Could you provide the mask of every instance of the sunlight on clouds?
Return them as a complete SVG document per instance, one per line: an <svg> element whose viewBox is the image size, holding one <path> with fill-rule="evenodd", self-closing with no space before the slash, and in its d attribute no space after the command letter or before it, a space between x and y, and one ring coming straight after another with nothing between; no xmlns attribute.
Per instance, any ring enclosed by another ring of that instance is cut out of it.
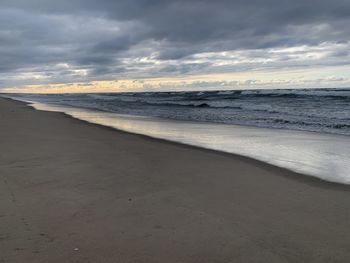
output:
<svg viewBox="0 0 350 263"><path fill-rule="evenodd" d="M237 73L223 74L213 74L159 78L135 79L126 79L107 81L96 81L61 84L28 85L26 86L7 88L3 92L43 93L69 93L92 92L126 92L149 91L177 91L232 89L256 89L276 87L283 88L328 87L332 86L341 87L350 85L350 79L348 73L350 70L350 66L340 66L336 67L325 67L302 69L292 69L275 71L273 70L250 71ZM77 74L87 74L82 70L77 70ZM41 76L34 76L39 78Z"/></svg>
<svg viewBox="0 0 350 263"><path fill-rule="evenodd" d="M53 93L68 92L113 92L136 91L160 91L206 89L276 88L315 87L326 86L331 87L346 86L350 77L349 68L345 63L349 56L350 42L341 43L325 42L314 46L302 45L291 47L280 47L261 49L248 49L217 52L205 52L193 54L176 59L165 59L159 58L159 54L146 45L141 49L133 49L129 55L115 61L107 56L105 60L95 56L87 57L84 63L110 63L110 66L82 65L70 62L62 62L40 67L29 68L24 71L11 74L0 75L0 82L4 84L0 91L7 92Z"/></svg>

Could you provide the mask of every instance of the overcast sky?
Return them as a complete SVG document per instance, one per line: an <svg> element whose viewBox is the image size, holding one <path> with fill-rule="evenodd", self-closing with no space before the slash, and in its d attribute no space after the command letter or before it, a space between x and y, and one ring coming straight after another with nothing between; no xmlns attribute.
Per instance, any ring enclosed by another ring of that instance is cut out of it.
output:
<svg viewBox="0 0 350 263"><path fill-rule="evenodd" d="M285 87L339 87L350 86L350 0L172 0L6 0L0 0L0 91L63 91L174 90Z"/></svg>

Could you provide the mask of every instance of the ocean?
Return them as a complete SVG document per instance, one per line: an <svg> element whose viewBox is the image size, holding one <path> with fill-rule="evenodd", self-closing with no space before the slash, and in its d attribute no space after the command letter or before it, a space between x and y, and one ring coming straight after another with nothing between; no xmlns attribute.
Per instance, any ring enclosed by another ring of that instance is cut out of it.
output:
<svg viewBox="0 0 350 263"><path fill-rule="evenodd" d="M64 112L76 118L131 132L216 150L243 155L328 181L346 184L350 184L350 88L343 89L283 89L181 92L104 93L82 94L6 94L11 98L32 103L34 107L38 109Z"/></svg>
<svg viewBox="0 0 350 263"><path fill-rule="evenodd" d="M123 114L158 117L168 119L210 122L251 126L323 132L327 132L337 134L350 135L350 89L309 89L295 90L257 90L235 91L181 92L158 92L124 93L80 94L34 95L36 94L13 95L17 98L45 103L55 104L92 109Z"/></svg>

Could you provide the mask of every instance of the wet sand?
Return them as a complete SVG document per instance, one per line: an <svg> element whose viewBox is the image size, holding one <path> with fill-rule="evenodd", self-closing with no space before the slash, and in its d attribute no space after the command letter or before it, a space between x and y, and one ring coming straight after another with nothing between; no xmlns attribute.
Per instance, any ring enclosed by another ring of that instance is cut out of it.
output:
<svg viewBox="0 0 350 263"><path fill-rule="evenodd" d="M350 187L325 182L247 158L149 138L79 121L60 113L36 111L22 103L0 98L0 262L24 262L28 263L57 262L258 262L350 262Z"/></svg>

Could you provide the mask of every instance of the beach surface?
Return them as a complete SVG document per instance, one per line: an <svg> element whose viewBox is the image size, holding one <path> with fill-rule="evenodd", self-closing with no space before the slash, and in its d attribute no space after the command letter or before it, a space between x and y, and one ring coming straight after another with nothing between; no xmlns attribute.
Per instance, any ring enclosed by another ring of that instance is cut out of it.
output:
<svg viewBox="0 0 350 263"><path fill-rule="evenodd" d="M247 158L149 138L124 132L74 119L61 113L37 111L20 102L0 98L0 262L12 263L21 262L31 263L52 262L199 262L350 262L350 187L326 182Z"/></svg>

